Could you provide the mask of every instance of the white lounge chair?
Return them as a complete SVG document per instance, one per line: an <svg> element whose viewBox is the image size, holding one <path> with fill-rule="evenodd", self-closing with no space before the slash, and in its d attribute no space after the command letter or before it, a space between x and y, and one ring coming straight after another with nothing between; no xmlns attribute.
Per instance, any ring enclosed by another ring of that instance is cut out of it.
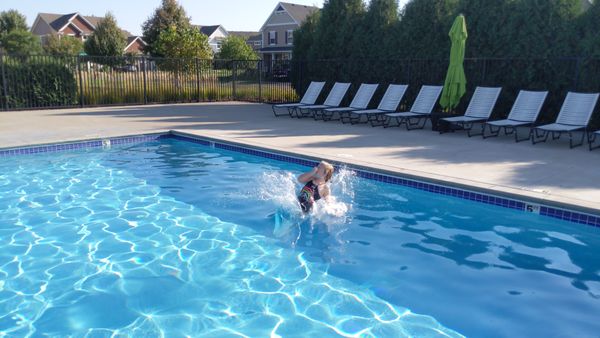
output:
<svg viewBox="0 0 600 338"><path fill-rule="evenodd" d="M327 108L331 108L338 107L340 103L346 94L351 84L349 83L342 83L336 82L327 97L323 104L319 105L308 105L297 107L296 113L298 117L305 117L314 116L316 111L317 112Z"/></svg>
<svg viewBox="0 0 600 338"><path fill-rule="evenodd" d="M595 145L594 147L594 144L597 138L600 138L600 130L599 130L592 133L588 134L588 138L589 148L590 152L592 150L600 147L600 145Z"/></svg>
<svg viewBox="0 0 600 338"><path fill-rule="evenodd" d="M314 105L320 94L326 82L318 82L312 81L303 96L300 102L295 103L279 104L273 105L272 109L275 116L281 116L286 115L293 116L293 114L298 107L309 105ZM278 114L276 109L286 109L288 114Z"/></svg>
<svg viewBox="0 0 600 338"><path fill-rule="evenodd" d="M426 122L430 117L432 111L441 93L443 86L433 86L423 85L421 88L409 112L405 112L389 113L384 115L384 119L382 122L385 128L391 127L392 121L396 121L397 125L400 126L405 123L407 130L420 129L424 128ZM420 121L424 121L422 125L420 125ZM416 123L411 122L416 119ZM375 125L373 121L371 121L372 125Z"/></svg>
<svg viewBox="0 0 600 338"><path fill-rule="evenodd" d="M356 110L361 110L366 108L371 100L375 92L378 87L378 84L367 84L363 83L359 88L349 106L347 107L326 108L321 111L322 116L319 117L326 121L330 121L336 113L341 116L342 112L348 112ZM315 118L317 118L317 114L315 114Z"/></svg>
<svg viewBox="0 0 600 338"><path fill-rule="evenodd" d="M350 122L351 124L360 123L363 116L367 117L366 122L369 122L374 119L376 120L384 114L395 112L403 97L409 85L404 85L390 84L382 98L379 105L376 109L356 110L339 114L343 123Z"/></svg>
<svg viewBox="0 0 600 338"><path fill-rule="evenodd" d="M482 135L485 124L482 124L481 132L474 134L470 133L475 123L479 123L486 122L492 114L492 112L502 88L500 87L477 87L471 99L464 115L444 118L442 120L451 124L452 125L456 125L467 131L469 137L477 135Z"/></svg>
<svg viewBox="0 0 600 338"><path fill-rule="evenodd" d="M532 134L532 129L529 130L528 137L519 139L518 134L518 127L530 127L534 124L538 117L545 100L548 94L548 91L531 91L521 90L516 99L507 118L501 120L489 121L484 125L483 134L483 138L495 137L499 135L500 131L504 130L505 135L514 134L516 142L524 141L530 139ZM486 135L486 127L488 127L490 133Z"/></svg>
<svg viewBox="0 0 600 338"><path fill-rule="evenodd" d="M598 93L582 93L568 92L555 123L538 126L533 129L532 144L544 142L547 140L550 133L552 134L552 139L555 140L559 139L563 133L569 133L570 148L574 148L583 144L589 122L600 94ZM573 145L573 131L583 131L582 135L581 142Z"/></svg>

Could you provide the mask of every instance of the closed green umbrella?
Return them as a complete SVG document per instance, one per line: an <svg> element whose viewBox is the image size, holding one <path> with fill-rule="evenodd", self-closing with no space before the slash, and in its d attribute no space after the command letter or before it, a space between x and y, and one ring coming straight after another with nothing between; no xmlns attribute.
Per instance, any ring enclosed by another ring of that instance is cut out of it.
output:
<svg viewBox="0 0 600 338"><path fill-rule="evenodd" d="M440 101L441 106L449 110L454 108L459 104L461 97L466 93L466 80L463 65L467 35L466 23L463 15L459 15L455 20L449 33L451 41L450 61Z"/></svg>

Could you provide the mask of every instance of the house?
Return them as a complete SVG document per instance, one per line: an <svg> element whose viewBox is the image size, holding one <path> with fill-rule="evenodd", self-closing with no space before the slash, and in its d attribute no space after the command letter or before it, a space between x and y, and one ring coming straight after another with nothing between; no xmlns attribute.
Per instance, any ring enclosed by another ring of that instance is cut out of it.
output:
<svg viewBox="0 0 600 338"><path fill-rule="evenodd" d="M259 50L260 55L267 65L274 61L291 59L293 43L293 33L304 21L310 14L318 10L318 7L281 2L280 1L261 28L262 46Z"/></svg>
<svg viewBox="0 0 600 338"><path fill-rule="evenodd" d="M31 29L32 33L40 37L42 44L46 43L49 36L53 35L64 36L70 36L75 37L84 41L94 32L96 27L103 17L89 16L85 16L78 13L63 14L45 13L39 13L34 22ZM123 33L127 38L127 45L124 52L132 54L143 54L143 48L146 44L141 37L133 35L123 29Z"/></svg>
<svg viewBox="0 0 600 338"><path fill-rule="evenodd" d="M209 25L211 26L194 25L200 32L208 37L208 41L213 53L217 53L220 51L221 43L229 34L222 25Z"/></svg>
<svg viewBox="0 0 600 338"><path fill-rule="evenodd" d="M253 49L256 53L261 47L262 49L262 36L260 32L246 31L230 31L229 34L235 36L239 36L246 40L246 44L253 48Z"/></svg>

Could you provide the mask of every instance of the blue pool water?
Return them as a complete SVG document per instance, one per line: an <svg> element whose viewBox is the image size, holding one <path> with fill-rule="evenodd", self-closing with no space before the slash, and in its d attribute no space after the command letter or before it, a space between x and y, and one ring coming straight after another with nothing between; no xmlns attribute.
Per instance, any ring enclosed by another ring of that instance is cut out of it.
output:
<svg viewBox="0 0 600 338"><path fill-rule="evenodd" d="M597 320L600 309L600 233L598 229L516 211L357 178L345 170L338 174L331 188L338 200L332 206L319 206L311 218L299 215L293 204L294 191L299 188L292 177L307 168L169 139L113 149L5 158L0 163L0 330L8 335L91 336L170 336L259 337L396 336L555 337L597 337L600 327Z"/></svg>

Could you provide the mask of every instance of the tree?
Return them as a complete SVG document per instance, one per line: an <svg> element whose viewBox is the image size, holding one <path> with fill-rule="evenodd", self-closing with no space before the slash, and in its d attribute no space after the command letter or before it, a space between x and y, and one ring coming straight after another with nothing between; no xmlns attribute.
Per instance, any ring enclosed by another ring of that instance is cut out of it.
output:
<svg viewBox="0 0 600 338"><path fill-rule="evenodd" d="M41 45L38 38L28 31L28 27L26 23L26 18L22 14L15 10L8 10L0 13L0 47L3 52L11 54L35 54L41 52Z"/></svg>
<svg viewBox="0 0 600 338"><path fill-rule="evenodd" d="M596 58L600 57L600 30L598 30L598 22L600 22L600 1L595 1L591 8L583 15L582 15L579 23L580 33L578 35L582 37L580 47L580 54L586 56L596 57Z"/></svg>
<svg viewBox="0 0 600 338"><path fill-rule="evenodd" d="M190 28L190 20L182 6L179 5L176 0L162 0L161 6L156 9L153 15L146 20L142 26L143 38L147 44L145 51L149 53L153 56L166 56L157 51L156 44L161 33L173 26L178 30L184 30Z"/></svg>
<svg viewBox="0 0 600 338"><path fill-rule="evenodd" d="M69 36L65 36L51 35L44 46L44 50L47 54L56 55L77 55L84 51L83 43L80 39L73 37Z"/></svg>
<svg viewBox="0 0 600 338"><path fill-rule="evenodd" d="M115 17L110 12L106 14L105 18L98 23L96 29L86 41L84 45L84 49L87 54L91 56L122 56L126 43L126 38L121 30L117 25Z"/></svg>
<svg viewBox="0 0 600 338"><path fill-rule="evenodd" d="M0 37L0 45L3 52L10 54L39 54L41 51L41 46L39 38L35 36L28 31L24 30L14 30L1 36Z"/></svg>
<svg viewBox="0 0 600 338"><path fill-rule="evenodd" d="M230 35L222 41L221 48L219 54L219 59L236 60L257 60L258 56L251 47L247 44L245 39L239 36Z"/></svg>
<svg viewBox="0 0 600 338"><path fill-rule="evenodd" d="M29 29L26 23L26 19L24 15L15 10L7 10L9 11L4 11L0 13L0 35L6 34L16 30L25 31Z"/></svg>
<svg viewBox="0 0 600 338"><path fill-rule="evenodd" d="M326 0L321 11L320 18L316 28L316 37L314 43L314 47L311 51L311 57L317 59L323 59L328 58L332 59L345 58L352 53L352 44L355 29L360 22L365 12L365 6L363 0Z"/></svg>
<svg viewBox="0 0 600 338"><path fill-rule="evenodd" d="M208 59L212 58L212 51L208 42L208 37L200 32L198 29L191 27L181 29L173 25L161 32L156 41L154 47L155 52L165 57L172 58L193 58Z"/></svg>

